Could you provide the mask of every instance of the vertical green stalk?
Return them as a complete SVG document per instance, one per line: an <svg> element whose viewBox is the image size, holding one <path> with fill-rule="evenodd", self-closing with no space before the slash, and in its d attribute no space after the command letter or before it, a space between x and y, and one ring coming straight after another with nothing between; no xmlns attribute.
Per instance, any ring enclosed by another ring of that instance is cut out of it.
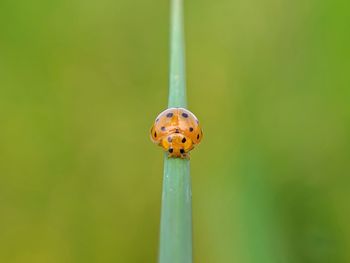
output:
<svg viewBox="0 0 350 263"><path fill-rule="evenodd" d="M169 94L168 107L187 107L186 92L185 69L184 38L183 15L183 0L171 0L171 10L170 33L170 65L169 88Z"/></svg>
<svg viewBox="0 0 350 263"><path fill-rule="evenodd" d="M191 185L189 160L177 158L168 158L165 153L164 162L164 170L162 200L160 234L159 263L188 263L192 262L192 217L191 194ZM186 96L185 71L184 37L183 22L183 0L171 0L171 14L170 37L170 71L169 96L168 107L187 107Z"/></svg>

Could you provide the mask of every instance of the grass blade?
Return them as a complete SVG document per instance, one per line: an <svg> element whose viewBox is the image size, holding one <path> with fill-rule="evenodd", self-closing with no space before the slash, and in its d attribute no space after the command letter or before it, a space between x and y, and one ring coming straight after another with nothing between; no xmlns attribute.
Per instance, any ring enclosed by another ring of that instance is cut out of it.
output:
<svg viewBox="0 0 350 263"><path fill-rule="evenodd" d="M169 94L168 107L187 107L186 93L185 70L184 38L183 19L183 0L171 0L171 10L170 33L170 65L169 88Z"/></svg>
<svg viewBox="0 0 350 263"><path fill-rule="evenodd" d="M192 224L191 201L191 186L189 164L189 160L185 160L177 158L168 159L166 156L165 158L163 185L162 204L160 238L159 262L162 263L180 263L187 263L192 262Z"/></svg>
<svg viewBox="0 0 350 263"><path fill-rule="evenodd" d="M188 263L192 262L192 216L191 193L190 165L189 160L175 158L168 158L166 153L164 159L164 170L162 200L160 234L159 263L170 263L175 262ZM168 107L187 107L186 95L185 72L184 36L183 23L183 0L171 0L171 7L170 44L170 71L169 96Z"/></svg>

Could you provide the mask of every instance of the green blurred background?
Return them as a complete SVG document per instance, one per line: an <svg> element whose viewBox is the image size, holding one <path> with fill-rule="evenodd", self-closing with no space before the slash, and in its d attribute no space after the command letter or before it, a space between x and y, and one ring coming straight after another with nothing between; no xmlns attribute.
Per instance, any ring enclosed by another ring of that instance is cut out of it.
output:
<svg viewBox="0 0 350 263"><path fill-rule="evenodd" d="M169 2L163 1L1 0L0 8L0 262L72 263L79 262L155 262L157 258L163 155L149 140L148 130L155 117L167 104ZM193 188L194 262L287 263L350 262L350 62L350 5L347 1L306 0L192 1L185 2L187 73L189 107L202 122L205 134L202 144L192 153L191 168Z"/></svg>

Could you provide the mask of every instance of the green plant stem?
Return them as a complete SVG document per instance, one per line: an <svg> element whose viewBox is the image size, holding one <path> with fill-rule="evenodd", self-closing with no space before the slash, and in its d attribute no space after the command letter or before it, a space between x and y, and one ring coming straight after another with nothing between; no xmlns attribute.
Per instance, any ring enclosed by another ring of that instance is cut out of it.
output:
<svg viewBox="0 0 350 263"><path fill-rule="evenodd" d="M185 66L184 36L183 21L183 0L171 0L171 11L170 34L170 64L169 87L169 92L168 107L186 107L187 105L186 95Z"/></svg>
<svg viewBox="0 0 350 263"><path fill-rule="evenodd" d="M192 228L191 185L189 164L189 160L170 158L165 157L164 176L163 183L162 206L160 236L160 242L159 263L187 263L192 262Z"/></svg>
<svg viewBox="0 0 350 263"><path fill-rule="evenodd" d="M188 263L192 262L192 216L190 166L189 160L177 158L168 158L165 153L164 162L164 170L162 200L160 234L159 263ZM170 45L170 72L169 95L168 107L187 107L186 96L185 73L184 38L183 23L183 4L182 0L171 0L171 7Z"/></svg>

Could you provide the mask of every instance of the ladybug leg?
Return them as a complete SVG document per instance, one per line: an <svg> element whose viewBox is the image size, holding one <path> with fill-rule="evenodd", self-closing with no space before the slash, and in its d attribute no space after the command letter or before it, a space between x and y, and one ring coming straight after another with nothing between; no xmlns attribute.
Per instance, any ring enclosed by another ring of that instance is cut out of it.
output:
<svg viewBox="0 0 350 263"><path fill-rule="evenodd" d="M190 157L189 153L177 154L173 152L171 154L169 151L167 157L170 158L177 158L186 159L190 159Z"/></svg>
<svg viewBox="0 0 350 263"><path fill-rule="evenodd" d="M181 154L180 158L183 159L190 159L190 157L189 153L184 153L182 154Z"/></svg>
<svg viewBox="0 0 350 263"><path fill-rule="evenodd" d="M173 153L168 153L168 158L176 158L177 156Z"/></svg>

